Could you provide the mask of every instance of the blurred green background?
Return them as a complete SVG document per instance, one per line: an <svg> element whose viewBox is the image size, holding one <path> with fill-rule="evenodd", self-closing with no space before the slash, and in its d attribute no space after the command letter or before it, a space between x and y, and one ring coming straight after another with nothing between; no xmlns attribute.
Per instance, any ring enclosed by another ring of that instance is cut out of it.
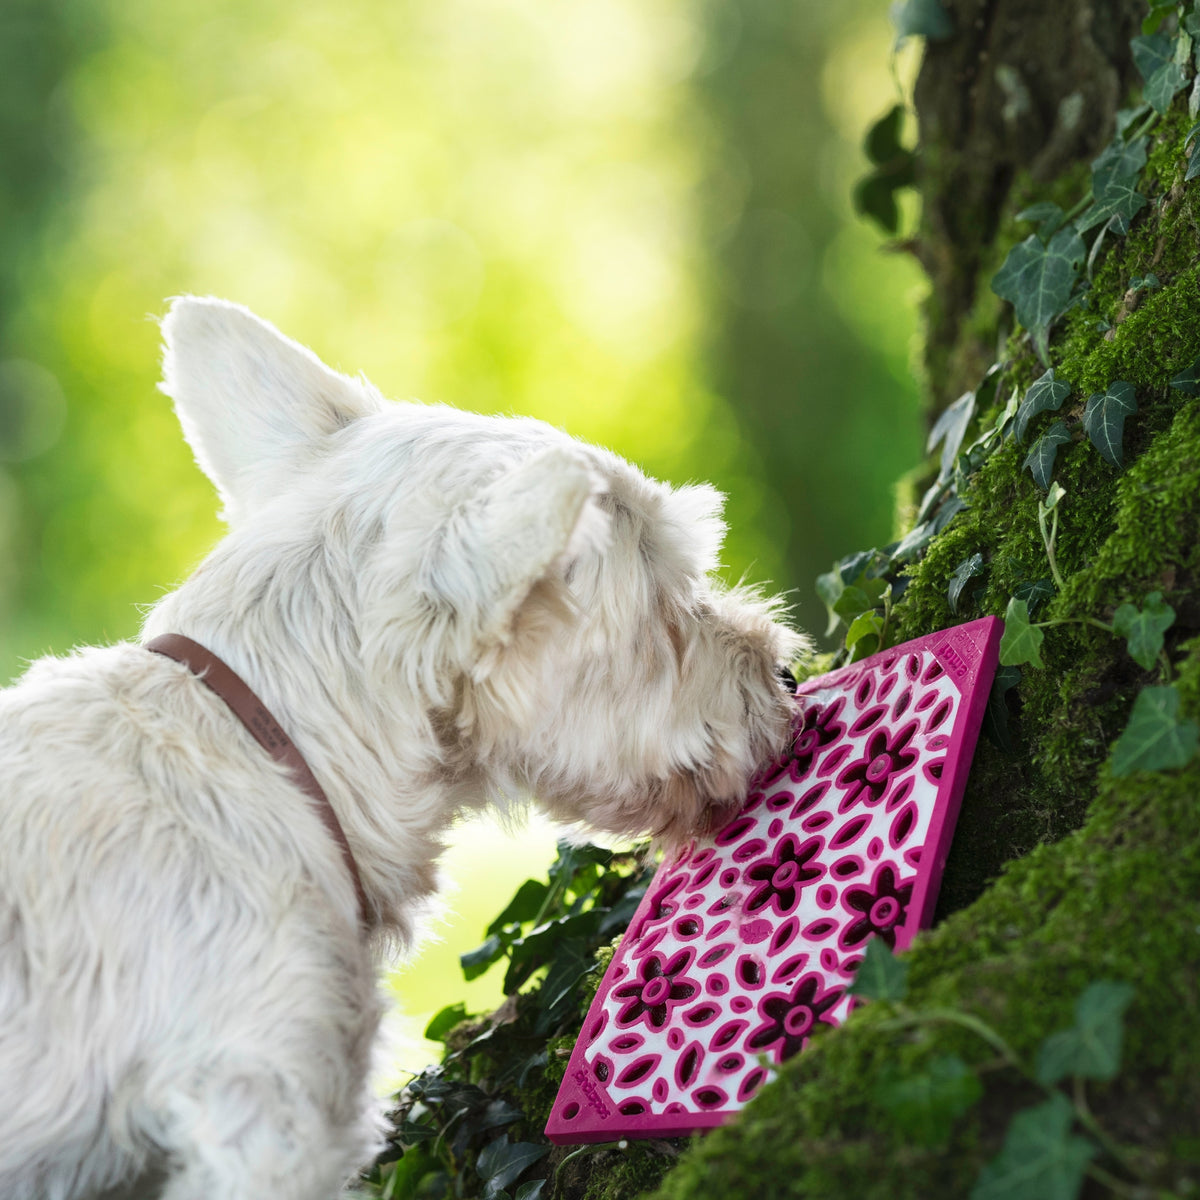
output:
<svg viewBox="0 0 1200 1200"><path fill-rule="evenodd" d="M760 0L198 0L4 0L0 12L0 668L9 678L35 655L134 635L142 607L190 570L220 533L213 494L193 464L157 382L157 316L173 293L213 293L245 303L345 371L362 371L388 395L538 416L615 450L671 482L710 479L728 494L727 572L790 592L800 624L820 634L825 622L812 582L838 555L891 538L893 481L919 459L922 419L912 366L921 273L849 208L865 129L896 100L885 3ZM513 837L477 823L458 832L447 871L471 886L453 896L435 941L398 974L397 1063L419 1070L425 1056L418 1034L430 1012L457 998L482 1009L499 994L495 977L462 984L456 962L527 873L541 875L552 856L553 831L537 822Z"/></svg>

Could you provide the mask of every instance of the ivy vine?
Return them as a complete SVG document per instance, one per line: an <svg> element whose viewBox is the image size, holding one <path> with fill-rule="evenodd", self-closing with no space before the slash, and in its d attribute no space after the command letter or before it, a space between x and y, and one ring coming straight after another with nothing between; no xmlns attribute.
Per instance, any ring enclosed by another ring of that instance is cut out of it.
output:
<svg viewBox="0 0 1200 1200"><path fill-rule="evenodd" d="M979 1016L961 1009L907 1005L907 964L876 937L869 943L851 993L889 1006L893 1013L878 1027L899 1030L950 1024L966 1030L994 1052L995 1059L973 1068L957 1055L942 1055L912 1073L886 1072L876 1086L874 1098L898 1131L927 1147L935 1147L949 1138L954 1122L985 1096L984 1076L998 1070L1015 1071L1044 1095L1043 1100L1014 1114L999 1153L983 1167L968 1200L1073 1200L1088 1176L1119 1196L1166 1197L1147 1186L1129 1155L1103 1128L1087 1106L1087 1083L1113 1081L1120 1069L1124 1015L1136 992L1127 981L1097 980L1088 985L1074 1003L1074 1023L1045 1037L1032 1060L1021 1057L995 1027ZM1061 1085L1070 1083L1070 1095Z"/></svg>
<svg viewBox="0 0 1200 1200"><path fill-rule="evenodd" d="M1115 775L1185 766L1197 750L1197 726L1179 716L1180 700L1162 644L1175 616L1157 592L1142 598L1141 607L1121 605L1111 625L1087 614L1035 622L1034 609L1065 586L1054 557L1059 515L1065 493L1053 478L1060 451L1084 439L1116 470L1125 468L1125 426L1138 410L1136 388L1127 380L1115 379L1065 412L1076 389L1049 362L1049 339L1055 323L1072 308L1088 306L1091 270L1106 238L1123 236L1149 200L1139 189L1153 127L1192 80L1187 106L1193 118L1200 114L1200 18L1193 1L1162 3L1155 1L1130 49L1143 81L1142 102L1118 113L1115 137L1091 164L1090 187L1068 211L1052 202L1036 203L1016 215L1037 228L1012 248L991 282L992 291L1013 305L1013 313L1045 370L1021 395L1015 388L1001 406L996 396L1013 364L1006 359L993 365L979 385L946 409L930 432L926 453L940 451L937 476L920 502L912 530L897 543L844 557L816 581L829 615L828 637L844 627L844 637L833 664L857 660L893 644L893 607L907 585L906 568L921 558L932 539L967 506L968 484L986 460L1007 444L1024 445L1032 435L1022 466L1045 496L1039 503L1038 520L1051 578L1021 584L1007 604L1001 663L984 729L1004 748L1008 743L1002 695L1020 680L1019 667L1042 668L1043 630L1065 623L1086 623L1125 640L1132 659L1155 676L1136 698L1127 725L1113 746L1110 768ZM955 616L968 583L988 570L978 551L963 559L949 575L946 598ZM944 37L946 26L923 9L904 8L904 26L894 9L898 30ZM1170 387L1190 396L1200 395L1200 357L1173 376ZM1198 120L1186 134L1187 181L1200 175L1200 124ZM1130 280L1125 298L1162 285L1151 273ZM974 441L966 440L978 414L995 409L999 413ZM899 129L899 117L889 112L888 129ZM879 211L866 211L888 228Z"/></svg>

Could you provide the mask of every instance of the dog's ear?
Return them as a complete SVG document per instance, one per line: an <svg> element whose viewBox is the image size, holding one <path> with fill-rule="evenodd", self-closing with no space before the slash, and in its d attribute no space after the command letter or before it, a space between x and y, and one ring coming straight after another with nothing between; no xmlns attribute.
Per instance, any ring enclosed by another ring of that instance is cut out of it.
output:
<svg viewBox="0 0 1200 1200"><path fill-rule="evenodd" d="M175 299L162 323L164 353L162 390L173 399L181 425L200 467L216 486L224 505L224 517L232 522L272 492L272 481L320 440L383 404L369 387L329 369L311 352L241 306L217 299L186 296Z"/></svg>
<svg viewBox="0 0 1200 1200"><path fill-rule="evenodd" d="M582 454L566 445L544 449L509 468L432 524L430 511L419 503L407 504L388 518L388 538L365 569L362 584L367 602L361 643L365 660L383 671L399 670L432 707L451 705L455 682L465 676L477 684L496 677L501 663L516 664L530 641L539 641L549 626L575 614L564 570L574 556L598 551L608 542L609 518L594 500L605 484ZM412 562L412 546L423 543L425 548L418 563Z"/></svg>
<svg viewBox="0 0 1200 1200"><path fill-rule="evenodd" d="M471 573L483 586L476 630L477 644L486 650L506 645L512 636L523 608L540 587L548 604L555 604L552 569L583 549L603 545L608 533L608 518L592 501L603 489L603 483L581 456L567 448L553 447L535 454L493 481L463 515L458 543L442 562L447 571ZM467 580L444 579L443 588L448 598L466 594Z"/></svg>

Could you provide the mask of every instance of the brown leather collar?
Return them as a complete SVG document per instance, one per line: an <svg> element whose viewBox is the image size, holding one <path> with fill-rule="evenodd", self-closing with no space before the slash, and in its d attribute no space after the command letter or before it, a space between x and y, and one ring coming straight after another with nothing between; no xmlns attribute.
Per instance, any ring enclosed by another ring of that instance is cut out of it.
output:
<svg viewBox="0 0 1200 1200"><path fill-rule="evenodd" d="M318 813L334 841L338 844L354 884L361 923L365 929L367 923L368 903L360 874L340 821L300 752L266 707L243 680L217 656L198 643L182 635L165 633L146 643L144 648L182 663L222 699L258 742L274 759L287 767L298 787L314 801Z"/></svg>

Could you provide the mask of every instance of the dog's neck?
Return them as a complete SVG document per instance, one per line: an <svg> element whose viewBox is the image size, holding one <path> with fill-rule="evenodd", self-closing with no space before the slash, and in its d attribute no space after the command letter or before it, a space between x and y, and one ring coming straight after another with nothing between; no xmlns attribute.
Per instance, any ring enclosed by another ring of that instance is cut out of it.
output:
<svg viewBox="0 0 1200 1200"><path fill-rule="evenodd" d="M246 681L289 733L324 790L340 822L362 877L374 929L387 941L407 942L437 886L437 861L447 828L463 810L481 807L488 797L488 782L448 760L431 715L410 710L400 701L389 711L378 702L378 688L364 677L353 624L344 612L331 611L330 588L286 585L279 591L303 597L304 611L292 607L284 618L270 603L271 590L250 548L231 536L205 561L194 576L150 611L142 633L146 640L173 631L203 644Z"/></svg>

